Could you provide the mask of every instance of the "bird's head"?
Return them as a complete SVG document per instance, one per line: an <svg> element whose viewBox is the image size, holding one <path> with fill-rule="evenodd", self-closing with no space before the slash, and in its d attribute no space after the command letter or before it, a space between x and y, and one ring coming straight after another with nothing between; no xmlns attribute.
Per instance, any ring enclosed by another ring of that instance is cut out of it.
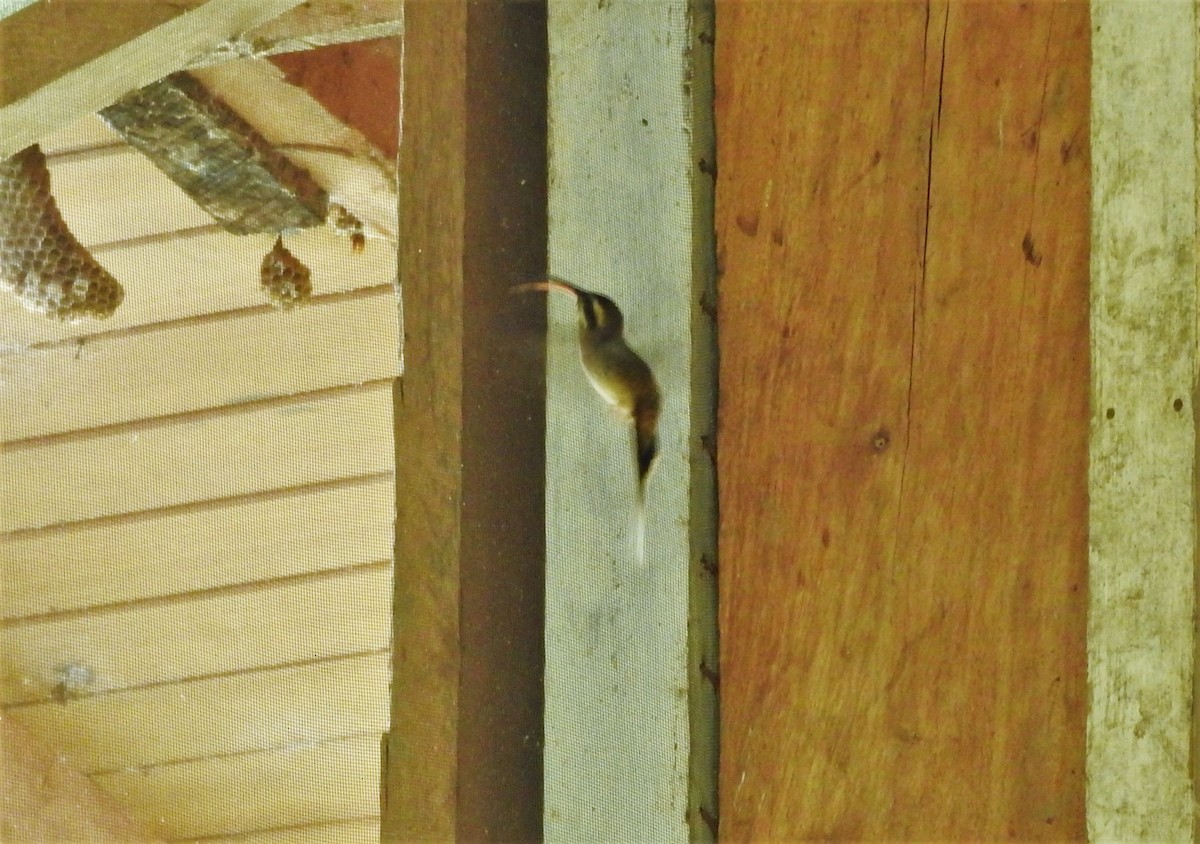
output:
<svg viewBox="0 0 1200 844"><path fill-rule="evenodd" d="M516 292L556 290L574 296L576 300L580 332L595 340L603 340L621 337L623 330L623 315L616 303L607 296L580 288L558 278L548 279L524 283L511 289Z"/></svg>
<svg viewBox="0 0 1200 844"><path fill-rule="evenodd" d="M577 301L578 319L580 329L598 338L616 337L621 335L623 328L623 315L616 303L606 296L577 288L575 292Z"/></svg>

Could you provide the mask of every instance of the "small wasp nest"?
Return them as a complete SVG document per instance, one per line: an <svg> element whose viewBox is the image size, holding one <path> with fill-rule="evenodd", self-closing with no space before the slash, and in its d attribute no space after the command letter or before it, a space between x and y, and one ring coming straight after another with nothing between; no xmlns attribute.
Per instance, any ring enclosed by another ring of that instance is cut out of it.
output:
<svg viewBox="0 0 1200 844"><path fill-rule="evenodd" d="M50 176L41 149L35 144L0 163L0 289L13 292L27 309L56 319L74 322L86 317L104 318L111 315L123 299L123 288L105 269L98 264L68 229L50 192Z"/></svg>
<svg viewBox="0 0 1200 844"><path fill-rule="evenodd" d="M264 258L261 269L261 287L275 306L281 308L289 308L306 303L312 292L309 269L283 246L281 237L277 237L274 247Z"/></svg>

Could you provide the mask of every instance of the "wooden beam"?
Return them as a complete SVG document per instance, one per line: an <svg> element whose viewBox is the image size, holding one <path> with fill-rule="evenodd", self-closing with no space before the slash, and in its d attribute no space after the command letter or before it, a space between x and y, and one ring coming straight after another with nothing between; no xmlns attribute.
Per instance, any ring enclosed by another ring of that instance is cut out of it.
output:
<svg viewBox="0 0 1200 844"><path fill-rule="evenodd" d="M405 10L404 131L400 149L400 251L405 369L396 393L397 512L392 730L385 743L382 833L385 840L537 840L542 830L542 707L544 580L544 361L535 349L544 327L544 309L505 295L510 284L546 270L545 157L546 12L543 3L413 0Z"/></svg>
<svg viewBox="0 0 1200 844"><path fill-rule="evenodd" d="M392 163L396 158L399 140L399 70L403 43L398 36L376 40L338 45L273 57L270 62L283 71L288 82L302 88L339 120L358 131ZM358 96L348 97L347 91L354 91Z"/></svg>
<svg viewBox="0 0 1200 844"><path fill-rule="evenodd" d="M180 4L164 2L126 3L100 1L96 2L37 3L0 23L0 40L3 72L0 76L0 106L6 106L27 97L46 84L167 22L200 6L203 0L190 0ZM88 31L89 38L66 38L63 33Z"/></svg>
<svg viewBox="0 0 1200 844"><path fill-rule="evenodd" d="M8 17L38 1L36 0L0 0L0 19Z"/></svg>
<svg viewBox="0 0 1200 844"><path fill-rule="evenodd" d="M160 840L128 815L117 802L59 756L47 748L29 731L8 717L0 717L0 769L4 774L4 788L0 790L0 838L7 842L37 842L60 841L85 842L151 842Z"/></svg>
<svg viewBox="0 0 1200 844"><path fill-rule="evenodd" d="M1076 840L1084 838L1087 576L1089 24L1087 3L743 3L719 2L716 29L720 326L721 836L723 840Z"/></svg>
<svg viewBox="0 0 1200 844"><path fill-rule="evenodd" d="M1196 838L1194 719L1196 568L1196 512L1197 322L1196 5L1186 0L1148 4L1093 0L1092 141L1093 158L1091 339L1093 389L1089 484L1090 604L1088 646L1088 836L1095 841L1184 841Z"/></svg>
<svg viewBox="0 0 1200 844"><path fill-rule="evenodd" d="M383 841L456 840L457 824L459 675L461 670L461 444L464 277L468 13L466 3L412 3L406 17L408 55L401 72L406 126L411 127L400 147L400 243L398 272L401 286L404 369L396 393L397 491L393 664L391 732L383 739L381 837Z"/></svg>
<svg viewBox="0 0 1200 844"><path fill-rule="evenodd" d="M335 93L309 91L307 85L290 84L274 61L230 62L192 72L197 78L297 164L306 169L329 193L330 201L343 206L361 220L368 238L385 238L389 243L372 243L369 248L393 250L396 237L396 194L395 135L399 121L398 62L384 62L372 67L391 82L359 76L341 76L342 88ZM324 51L312 51L296 56L293 67L323 66ZM346 45L329 49L355 56L369 50L366 45ZM392 126L392 145L379 144L377 126ZM374 136L368 138L355 124L365 123ZM310 80L309 72L299 70L300 78ZM377 84L381 90L377 96L372 88Z"/></svg>
<svg viewBox="0 0 1200 844"><path fill-rule="evenodd" d="M0 21L0 81L0 158L5 158L77 118L104 107L128 92L162 78L217 46L297 5L302 0L209 0L201 4L192 0L192 5L175 3L77 2L36 4ZM89 38L77 38L79 32L88 32Z"/></svg>
<svg viewBox="0 0 1200 844"><path fill-rule="evenodd" d="M711 317L697 303L713 300L712 180L696 163L711 160L711 76L708 63L711 6L701 0L660 0L654 3L550 4L550 263L552 272L611 297L623 308L625 336L652 366L664 401L657 435L661 456L647 483L644 544L639 550L635 521L636 493L628 427L613 419L581 373L574 337L578 310L567 297L552 297L552 341L548 350L547 505L546 838L552 840L707 842L716 838L716 656L712 458L702 445L713 432L714 354Z"/></svg>
<svg viewBox="0 0 1200 844"><path fill-rule="evenodd" d="M190 66L194 67L252 55L258 57L283 55L339 44L397 37L402 33L402 0L360 0L351 4L340 0L310 0L302 5L230 41L222 43L216 50L199 58Z"/></svg>

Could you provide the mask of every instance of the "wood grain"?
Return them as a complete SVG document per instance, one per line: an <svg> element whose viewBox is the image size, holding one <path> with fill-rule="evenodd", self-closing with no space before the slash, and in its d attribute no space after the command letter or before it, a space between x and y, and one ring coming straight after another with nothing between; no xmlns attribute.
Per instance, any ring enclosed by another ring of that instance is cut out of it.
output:
<svg viewBox="0 0 1200 844"><path fill-rule="evenodd" d="M173 4L145 3L72 3L75 15L63 15L62 4L38 4L0 22L0 44L4 45L6 85L0 92L0 157L8 157L43 136L111 103L124 93L157 80L217 46L299 4L300 0L191 0L182 11ZM71 36L99 27L108 36L92 45L90 40ZM10 70L21 70L19 79L9 79Z"/></svg>
<svg viewBox="0 0 1200 844"><path fill-rule="evenodd" d="M273 401L238 409L165 420L96 434L22 447L8 445L0 450L0 473L6 480L0 491L0 530L11 532L235 496L387 471L393 464L393 443L388 427L389 383L333 391L299 400ZM181 442L205 442L204 450L181 448ZM235 466L253 467L252 471L229 472Z"/></svg>
<svg viewBox="0 0 1200 844"><path fill-rule="evenodd" d="M261 750L294 748L348 736L382 732L386 727L389 654L382 652L135 689L71 700L66 704L56 701L10 710L8 715L37 734L54 736L62 752L76 768L88 774ZM287 634L275 626L273 635Z"/></svg>
<svg viewBox="0 0 1200 844"><path fill-rule="evenodd" d="M1200 834L1195 758L1200 748L1200 687L1197 676L1197 415L1200 411L1198 346L1197 207L1198 8L1192 3L1152 4L1093 2L1092 12L1092 243L1091 324L1092 396L1089 465L1089 565L1087 822L1090 841L1195 841Z"/></svg>
<svg viewBox="0 0 1200 844"><path fill-rule="evenodd" d="M0 537L0 619L76 610L361 565L391 558L391 536L379 528L392 518L394 492L390 473L330 482L263 497L225 499L196 507L146 513L139 516L64 526L58 529ZM79 572L104 571L103 578L80 578ZM212 543L220 539L220 550L214 554Z"/></svg>
<svg viewBox="0 0 1200 844"><path fill-rule="evenodd" d="M317 576L237 590L201 594L0 628L0 704L27 703L166 683L209 675L237 673L260 668L382 650L389 645L390 569L379 564L334 575ZM75 679L69 689L60 688L67 671Z"/></svg>
<svg viewBox="0 0 1200 844"><path fill-rule="evenodd" d="M523 329L535 325L513 316L508 286L545 270L545 134L546 24L543 4L424 1L405 5L404 131L400 143L400 276L403 296L404 376L396 391L396 568L392 730L385 746L382 834L383 840L531 840L541 836L544 561L544 362L519 355Z"/></svg>
<svg viewBox="0 0 1200 844"><path fill-rule="evenodd" d="M1088 13L1086 4L815 3L718 5L717 86L721 373L720 427L722 716L721 835L729 840L1082 838L1085 685L1088 185Z"/></svg>
<svg viewBox="0 0 1200 844"><path fill-rule="evenodd" d="M378 737L355 737L283 750L266 751L94 776L95 783L128 803L141 816L158 822L175 837L212 836L369 816L378 809L378 762L379 746ZM205 800L193 799L196 794L204 794Z"/></svg>
<svg viewBox="0 0 1200 844"><path fill-rule="evenodd" d="M456 831L460 649L461 425L463 328L462 324L465 160L466 3L425 1L406 8L406 55L402 73L404 120L409 128L400 145L399 272L403 303L404 373L395 391L395 442L410 444L397 466L395 561L404 575L395 579L391 729L383 747L381 841L454 840Z"/></svg>

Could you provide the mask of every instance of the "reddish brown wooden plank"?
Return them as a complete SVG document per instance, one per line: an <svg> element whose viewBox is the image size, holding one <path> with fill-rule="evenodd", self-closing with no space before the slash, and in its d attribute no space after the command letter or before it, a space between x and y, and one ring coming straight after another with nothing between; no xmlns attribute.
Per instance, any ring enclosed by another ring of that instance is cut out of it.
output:
<svg viewBox="0 0 1200 844"><path fill-rule="evenodd" d="M721 267L721 411L722 834L731 840L1083 838L1087 402L1088 20L1086 3L1065 4L721 4L717 21L718 227Z"/></svg>
<svg viewBox="0 0 1200 844"><path fill-rule="evenodd" d="M300 54L292 53L272 57L271 61L284 72L288 81L302 87L336 117L359 131L378 149L391 159L396 155L399 138L399 71L401 55L400 38L384 38L370 41L324 47Z"/></svg>

